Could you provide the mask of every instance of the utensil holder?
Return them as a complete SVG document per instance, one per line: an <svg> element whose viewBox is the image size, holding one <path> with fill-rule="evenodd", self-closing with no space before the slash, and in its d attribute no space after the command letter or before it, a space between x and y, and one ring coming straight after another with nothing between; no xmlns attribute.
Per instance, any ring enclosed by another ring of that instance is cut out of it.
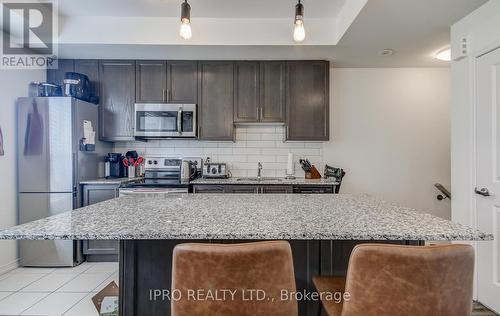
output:
<svg viewBox="0 0 500 316"><path fill-rule="evenodd" d="M136 170L135 166L128 166L128 178L135 178L136 176Z"/></svg>
<svg viewBox="0 0 500 316"><path fill-rule="evenodd" d="M321 179L322 177L321 175L315 166L313 165L310 171L305 173L305 178L308 179Z"/></svg>

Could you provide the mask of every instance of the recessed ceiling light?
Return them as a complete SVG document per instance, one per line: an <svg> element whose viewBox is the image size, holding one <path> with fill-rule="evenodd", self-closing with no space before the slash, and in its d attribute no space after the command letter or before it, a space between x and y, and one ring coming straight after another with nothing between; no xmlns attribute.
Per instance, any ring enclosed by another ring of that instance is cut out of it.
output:
<svg viewBox="0 0 500 316"><path fill-rule="evenodd" d="M392 49L382 49L384 50L380 50L378 53L379 56L390 56L394 54L396 52Z"/></svg>
<svg viewBox="0 0 500 316"><path fill-rule="evenodd" d="M447 48L438 52L435 56L436 59L443 61L451 61L451 48Z"/></svg>

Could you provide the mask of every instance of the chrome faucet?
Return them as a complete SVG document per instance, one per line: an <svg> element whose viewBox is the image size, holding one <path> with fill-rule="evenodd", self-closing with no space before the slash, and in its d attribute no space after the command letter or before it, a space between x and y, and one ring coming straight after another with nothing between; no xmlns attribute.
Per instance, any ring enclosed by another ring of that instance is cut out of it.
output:
<svg viewBox="0 0 500 316"><path fill-rule="evenodd" d="M261 179L262 167L263 169L262 163L260 162L258 162L258 176L257 174L258 179Z"/></svg>

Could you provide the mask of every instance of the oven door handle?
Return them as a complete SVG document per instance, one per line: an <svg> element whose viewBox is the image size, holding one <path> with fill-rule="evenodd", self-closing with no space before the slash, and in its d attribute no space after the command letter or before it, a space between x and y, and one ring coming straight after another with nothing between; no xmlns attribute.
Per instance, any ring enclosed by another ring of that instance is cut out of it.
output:
<svg viewBox="0 0 500 316"><path fill-rule="evenodd" d="M182 133L182 108L179 108L178 112L177 123L177 130L180 136Z"/></svg>

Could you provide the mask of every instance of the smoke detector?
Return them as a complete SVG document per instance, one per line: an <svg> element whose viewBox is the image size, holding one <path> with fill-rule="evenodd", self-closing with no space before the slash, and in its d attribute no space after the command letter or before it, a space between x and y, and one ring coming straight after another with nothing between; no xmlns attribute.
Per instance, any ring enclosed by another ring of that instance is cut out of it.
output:
<svg viewBox="0 0 500 316"><path fill-rule="evenodd" d="M379 56L383 57L387 56L391 56L396 52L392 49L387 48L387 49L380 50L378 53Z"/></svg>

